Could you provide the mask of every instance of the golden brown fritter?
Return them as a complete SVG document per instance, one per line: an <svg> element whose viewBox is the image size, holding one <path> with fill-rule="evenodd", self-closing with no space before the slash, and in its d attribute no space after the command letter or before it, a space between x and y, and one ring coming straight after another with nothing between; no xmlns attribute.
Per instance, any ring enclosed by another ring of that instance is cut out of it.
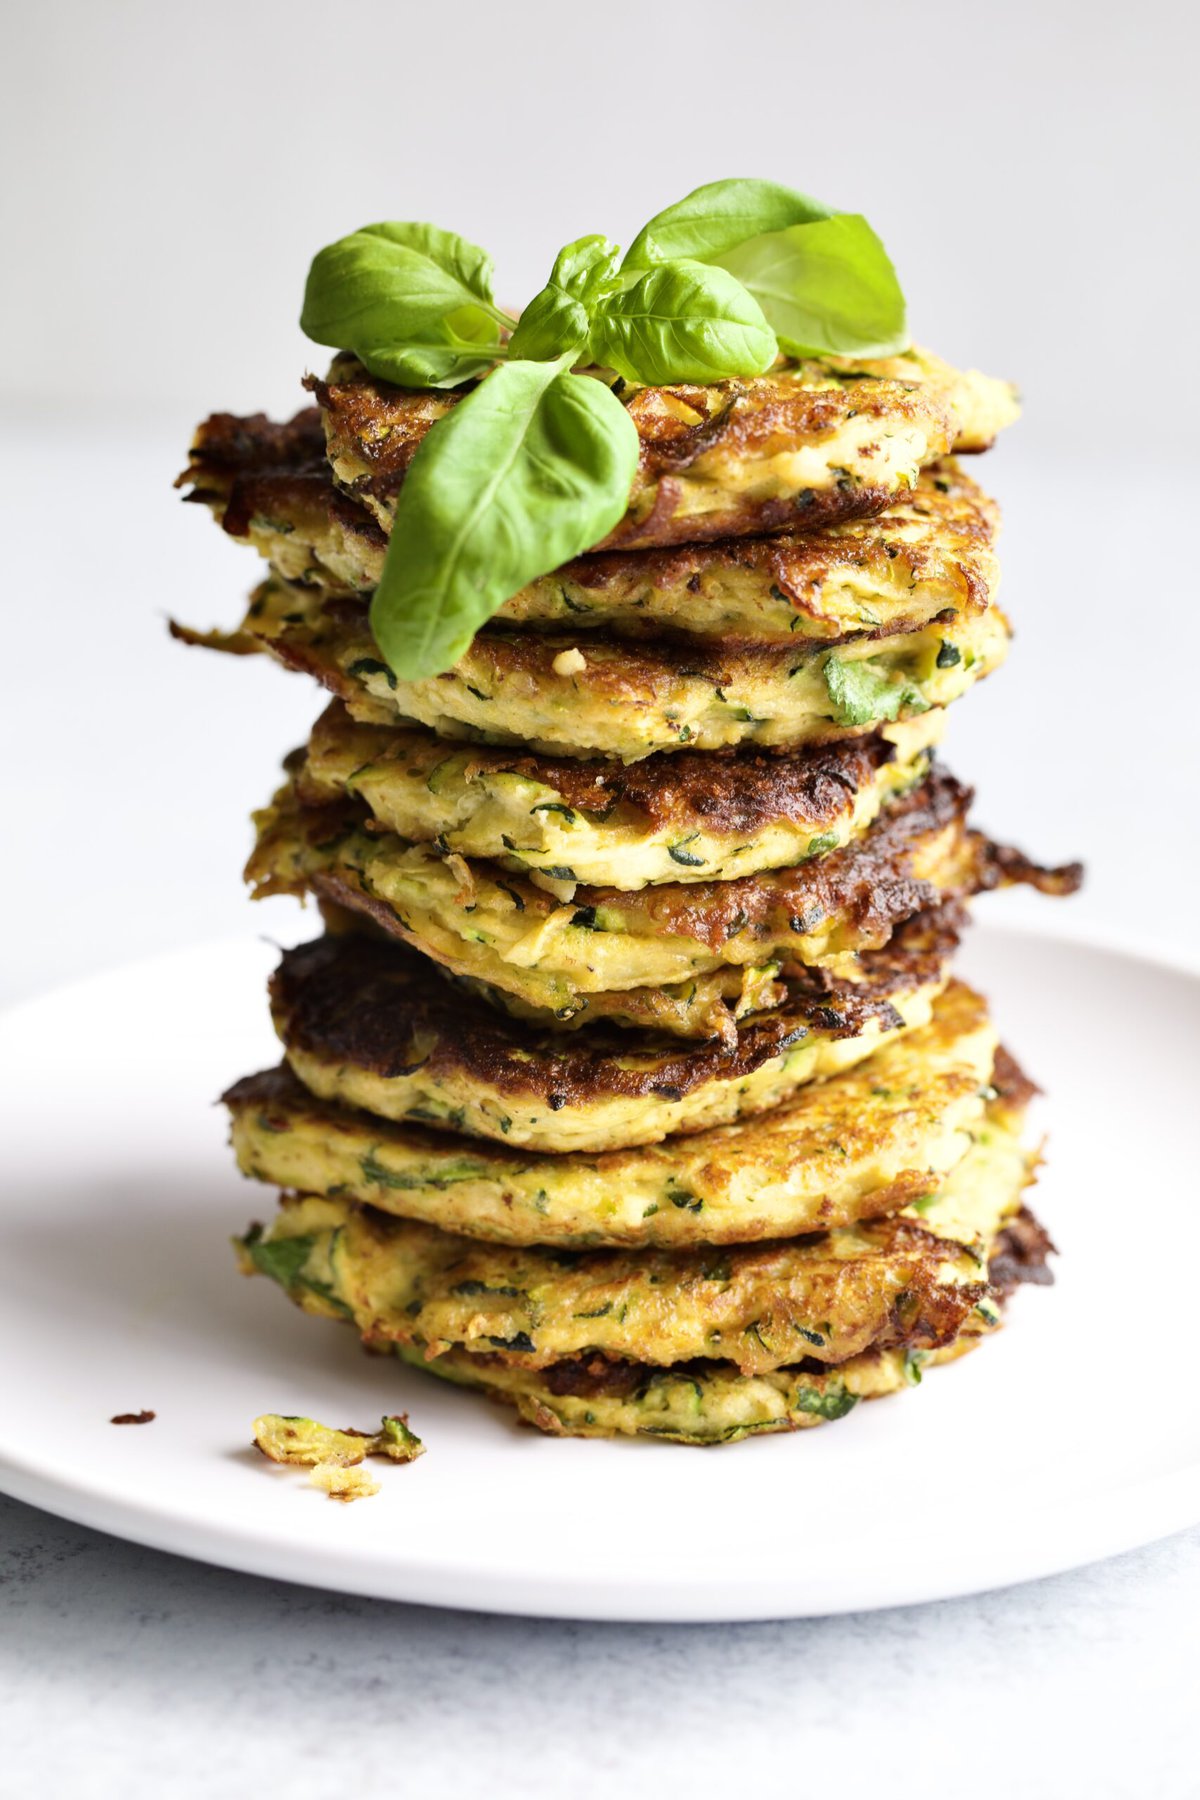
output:
<svg viewBox="0 0 1200 1800"><path fill-rule="evenodd" d="M575 885L569 867L558 881L520 875L371 830L353 808L300 806L290 787L256 817L259 840L245 872L257 895L313 892L483 987L497 1004L560 1025L609 1018L616 1023L732 1042L737 1017L780 1003L778 979L820 963L852 975L854 956L886 943L900 921L950 900L1015 880L1066 893L1078 882L1078 869L1042 870L965 826L971 792L939 770L896 802L855 843L795 866L734 880L653 885L633 892Z"/></svg>
<svg viewBox="0 0 1200 1800"><path fill-rule="evenodd" d="M620 386L620 396L639 434L641 455L626 517L596 548L638 549L789 529L812 530L877 513L915 484L919 470L954 449L983 449L1018 410L1010 386L972 372L958 372L926 351L873 363L834 359L788 364L762 377L666 387ZM399 487L427 430L460 402L471 389L430 391L400 389L371 377L353 356L336 357L326 380L308 381L322 411L330 464L342 490L363 503L385 530L389 528Z"/></svg>
<svg viewBox="0 0 1200 1800"><path fill-rule="evenodd" d="M728 640L833 639L862 629L915 629L944 613L982 611L997 588L995 504L949 459L923 470L912 492L896 496L884 514L815 531L786 531L770 536L725 539L650 551L601 553L582 557L532 582L498 609L497 619L538 629L605 630L619 635L654 636L666 629ZM254 545L283 579L314 586L333 596L369 593L381 577L388 539L372 513L336 487L327 464L319 411L311 408L283 426L256 416L214 415L199 428L181 484L191 484L190 499L208 504L229 535Z"/></svg>
<svg viewBox="0 0 1200 1800"><path fill-rule="evenodd" d="M660 1143L600 1153L544 1154L384 1120L313 1097L286 1068L247 1077L227 1092L239 1165L245 1173L282 1188L361 1201L459 1233L505 1242L568 1245L675 1245L762 1241L883 1216L935 1191L964 1155L982 1123L985 1086L992 1072L996 1037L981 998L953 982L936 1002L930 1023L894 1039L863 1064L802 1089L766 1114Z"/></svg>
<svg viewBox="0 0 1200 1800"><path fill-rule="evenodd" d="M578 881L633 890L651 883L726 879L803 861L860 837L887 803L915 785L929 771L930 747L941 739L945 715L937 710L864 738L782 754L747 747L737 752L673 752L626 765L607 759L552 758L513 748L456 745L418 727L356 725L340 702L334 702L318 720L294 775L297 797L304 805L323 806L349 797L361 800L378 826L413 842L433 842L444 852L495 861L521 874L571 868Z"/></svg>
<svg viewBox="0 0 1200 1800"><path fill-rule="evenodd" d="M428 961L396 945L360 936L329 936L286 953L270 984L272 1013L290 1068L313 1094L395 1120L406 1120L529 1148L554 1151L622 1149L769 1111L808 1081L838 1073L871 1054L903 1030L925 1024L946 981L961 921L958 909L949 907L903 925L887 947L865 955L852 983L815 972L788 984L781 1007L743 1021L731 1046L633 1034L599 1026L580 1034L516 1024L442 976Z"/></svg>
<svg viewBox="0 0 1200 1800"><path fill-rule="evenodd" d="M393 1219L344 1200L299 1196L287 1201L266 1231L254 1226L238 1246L243 1268L272 1276L304 1310L353 1322L371 1349L391 1349L417 1366L513 1403L530 1422L554 1434L641 1434L708 1443L840 1418L856 1403L920 1380L922 1369L968 1350L999 1323L1001 1304L1021 1281L1048 1281L1049 1239L1021 1201L1035 1162L1020 1146L1021 1109L1002 1093L991 1103L972 1148L918 1213L755 1247L636 1252L503 1249Z"/></svg>
<svg viewBox="0 0 1200 1800"><path fill-rule="evenodd" d="M380 657L362 601L323 601L318 592L272 578L256 590L241 629L230 636L171 627L185 641L241 653L259 645L285 666L308 674L344 701L354 720L372 725L417 721L450 738L520 746L549 756L606 757L632 762L664 749L717 750L751 744L786 749L851 739L949 704L1002 663L1010 641L1007 620L997 607L909 632L862 634L825 646L808 643L722 644L714 640L622 639L594 632L586 640L485 627L454 667L437 676L402 682Z"/></svg>

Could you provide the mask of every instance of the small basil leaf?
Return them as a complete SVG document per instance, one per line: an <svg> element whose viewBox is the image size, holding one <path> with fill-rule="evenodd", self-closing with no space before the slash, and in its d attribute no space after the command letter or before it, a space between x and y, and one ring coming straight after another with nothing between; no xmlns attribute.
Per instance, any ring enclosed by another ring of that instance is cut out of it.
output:
<svg viewBox="0 0 1200 1800"><path fill-rule="evenodd" d="M373 375L404 385L447 386L483 373L494 360L502 317L492 300L490 260L484 251L455 234L422 223L390 222L365 227L321 250L313 260L306 285L300 328L314 341L354 352Z"/></svg>
<svg viewBox="0 0 1200 1800"><path fill-rule="evenodd" d="M524 309L509 346L510 358L544 360L559 356L568 350L581 350L587 341L590 307L613 278L620 251L604 236L592 235L574 241L558 252L548 285Z"/></svg>
<svg viewBox="0 0 1200 1800"><path fill-rule="evenodd" d="M565 352L580 352L587 341L590 321L586 306L560 288L547 286L524 308L508 347L509 359L543 361L558 358Z"/></svg>
<svg viewBox="0 0 1200 1800"><path fill-rule="evenodd" d="M656 263L680 258L704 261L715 260L748 239L790 226L833 217L833 208L779 184L763 180L744 178L723 180L704 185L653 217L638 235L624 258L624 269L647 268Z"/></svg>
<svg viewBox="0 0 1200 1800"><path fill-rule="evenodd" d="M371 605L371 626L382 653L399 677L414 681L442 672L464 653L478 628L520 588L598 543L624 515L638 460L637 430L620 402L596 378L569 373L570 353L552 362L521 361L502 364L468 398L430 429L415 456L400 493L383 574Z"/></svg>
<svg viewBox="0 0 1200 1800"><path fill-rule="evenodd" d="M592 304L614 279L620 255L619 247L602 234L592 234L575 240L559 251L551 275L551 284L559 287L585 304Z"/></svg>
<svg viewBox="0 0 1200 1800"><path fill-rule="evenodd" d="M905 302L892 264L878 236L861 215L842 214L764 234L720 254L718 264L736 276L757 300L784 350L793 355L812 354L887 355L906 348L908 341Z"/></svg>
<svg viewBox="0 0 1200 1800"><path fill-rule="evenodd" d="M593 317L590 343L595 362L641 384L681 381L712 382L733 376L757 375L770 367L778 352L775 338L756 300L725 270L693 262L675 261L651 268L624 291L601 298Z"/></svg>

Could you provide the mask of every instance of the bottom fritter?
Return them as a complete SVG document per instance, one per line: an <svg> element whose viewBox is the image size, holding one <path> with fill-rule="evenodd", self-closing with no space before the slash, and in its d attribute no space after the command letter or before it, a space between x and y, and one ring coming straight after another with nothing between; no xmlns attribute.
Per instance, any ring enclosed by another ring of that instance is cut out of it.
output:
<svg viewBox="0 0 1200 1800"><path fill-rule="evenodd" d="M1019 1145L1021 1107L997 1098L971 1152L934 1200L873 1225L763 1246L670 1253L595 1252L580 1254L481 1245L343 1201L301 1196L287 1201L266 1233L255 1226L237 1246L245 1270L270 1274L304 1310L354 1323L365 1344L508 1403L539 1429L559 1435L645 1435L695 1443L728 1442L751 1434L800 1428L841 1417L858 1402L919 1381L923 1365L956 1358L999 1324L1001 1304L1018 1283L1047 1280L1048 1239L1021 1201L1034 1163Z"/></svg>

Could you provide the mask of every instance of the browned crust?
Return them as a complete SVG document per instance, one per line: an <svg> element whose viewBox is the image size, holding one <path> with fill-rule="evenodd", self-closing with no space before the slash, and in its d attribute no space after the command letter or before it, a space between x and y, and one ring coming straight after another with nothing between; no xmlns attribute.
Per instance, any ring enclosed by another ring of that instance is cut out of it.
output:
<svg viewBox="0 0 1200 1800"><path fill-rule="evenodd" d="M1033 862L1019 849L984 839L978 833L985 848L980 870L980 892L1008 885L1029 885L1042 894L1054 897L1067 897L1079 890L1084 880L1085 868L1081 860L1051 867L1044 867Z"/></svg>
<svg viewBox="0 0 1200 1800"><path fill-rule="evenodd" d="M797 527L795 502L783 502L778 527L764 521L762 529L772 535L722 538L718 532L636 552L637 573L655 589L680 589L720 568L750 570L760 577L764 588L774 587L794 602L821 584L832 567L844 564L851 539L815 516L818 495L804 512L804 527ZM960 543L959 565L964 584L963 610L982 611L990 599L987 584L961 553L963 545L983 552L996 538L997 509L972 480L948 462L924 470L917 491L925 490L930 512L947 510L943 495L953 508L953 526ZM561 576L599 595L611 583L626 579L631 558L629 550L594 551L563 566ZM876 515L898 502L893 492L882 507L876 503L879 491L873 490L861 513L841 511L834 523L843 525ZM863 540L860 564L865 565L875 549L886 555L885 519L880 521L880 537ZM932 562L931 555L906 548L914 583Z"/></svg>
<svg viewBox="0 0 1200 1800"><path fill-rule="evenodd" d="M579 911L609 907L640 917L643 927L666 937L686 937L715 952L736 935L762 939L775 958L784 953L780 933L805 937L834 915L864 944L884 944L899 922L953 900L1018 880L1053 896L1076 890L1083 875L1078 863L1047 869L965 827L973 792L936 764L926 780L893 803L861 837L840 849L791 867L724 881L662 884L631 892L605 887L578 886L573 903ZM391 908L337 872L316 872L307 881L314 892L376 922L392 936L402 936ZM361 824L364 815L351 804L300 808L297 825L317 845ZM957 837L951 886L941 888L911 871L917 853L944 832ZM532 918L556 902L523 876L504 872L503 883L517 890ZM785 959L786 972L804 974L804 964Z"/></svg>
<svg viewBox="0 0 1200 1800"><path fill-rule="evenodd" d="M864 955L861 980L850 983L814 969L792 982L780 1009L743 1021L730 1048L712 1040L685 1047L676 1039L648 1039L604 1025L571 1036L517 1024L446 981L419 955L369 937L327 936L285 953L270 983L272 1013L285 1046L369 1071L390 1081L422 1068L431 1080L453 1074L507 1094L531 1095L552 1110L614 1096L677 1101L709 1082L738 1081L818 1030L840 1038L860 1035L873 1020L888 1030L903 1025L892 1001L901 994L943 980L964 920L957 907L949 907L906 924L886 948Z"/></svg>
<svg viewBox="0 0 1200 1800"><path fill-rule="evenodd" d="M298 471L325 465L325 439L318 407L307 407L286 421L275 421L262 413L244 416L221 412L212 414L196 429L187 467L176 480L175 486L192 485L200 498L213 491L225 494L233 481L242 476L251 477L274 470Z"/></svg>
<svg viewBox="0 0 1200 1800"><path fill-rule="evenodd" d="M734 458L769 456L799 444L828 438L851 418L920 420L927 426L932 460L952 445L955 421L932 395L898 382L868 377L832 387L813 388L768 375L704 385L683 383L666 388L641 388L621 396L639 435L640 457L628 513L596 549L632 549L699 541L783 528L810 530L883 511L893 496L893 488L857 482L848 474L828 488L771 499L740 497L701 517L677 515L677 477L717 446ZM332 451L349 446L368 472L353 483L352 492L389 505L393 500L430 425L472 391L471 385L429 398L372 378L352 357L338 357L327 379L309 376L304 383L322 408ZM663 409L663 397L687 418Z"/></svg>
<svg viewBox="0 0 1200 1800"><path fill-rule="evenodd" d="M386 536L369 512L336 488L329 471L319 408L309 407L283 422L272 421L263 413L242 417L225 413L213 414L197 428L187 467L177 479L176 486L190 485L186 500L207 504L219 512L223 529L231 536L244 538L255 515L290 520L307 515L325 515L349 533L379 547L386 543Z"/></svg>
<svg viewBox="0 0 1200 1800"><path fill-rule="evenodd" d="M1051 1237L1029 1208L1023 1206L1018 1214L1008 1222L998 1235L989 1262L989 1287L993 1296L1002 1302L1021 1284L1053 1285L1054 1271L1048 1266L1048 1257L1058 1253Z"/></svg>
<svg viewBox="0 0 1200 1800"><path fill-rule="evenodd" d="M1001 1100L1014 1111L1023 1111L1042 1091L1026 1073L1006 1047L1000 1044L997 1048L993 1067L992 1084Z"/></svg>
<svg viewBox="0 0 1200 1800"><path fill-rule="evenodd" d="M937 905L941 897L931 882L911 876L907 869L915 846L948 826L963 825L973 792L937 766L927 779L882 814L864 835L834 852L788 868L726 881L668 884L640 890L632 898L643 917L668 935L688 937L714 951L738 932L775 934L782 919L792 920L792 929L802 936L835 912L877 942L883 942L897 922ZM579 888L575 903L584 905L629 904L631 897L610 888Z"/></svg>
<svg viewBox="0 0 1200 1800"><path fill-rule="evenodd" d="M635 810L654 827L700 823L712 831L727 834L755 831L774 821L789 820L815 827L835 823L843 814L848 802L896 758L893 743L879 734L830 744L776 752L752 746L708 752L687 751L658 752L628 766L603 758L587 759L545 756L505 747L450 745L453 752L469 751L468 779L481 772L514 774L553 789L566 805L586 815L608 816L619 806ZM335 731L347 722L343 703L334 700L314 728L314 738L325 726ZM309 798L302 774L298 786L302 798Z"/></svg>

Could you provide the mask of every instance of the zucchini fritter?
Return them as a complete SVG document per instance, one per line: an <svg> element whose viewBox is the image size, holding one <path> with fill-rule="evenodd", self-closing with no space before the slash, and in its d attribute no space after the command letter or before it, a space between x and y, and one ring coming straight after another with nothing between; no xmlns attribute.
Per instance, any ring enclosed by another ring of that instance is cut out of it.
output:
<svg viewBox="0 0 1200 1800"><path fill-rule="evenodd" d="M904 924L886 948L866 955L853 983L817 975L790 983L782 1006L744 1021L730 1049L718 1042L693 1044L602 1028L578 1034L518 1026L446 980L422 957L365 936L326 937L286 953L270 984L272 1013L290 1067L311 1093L393 1120L404 1120L546 1151L608 1150L655 1142L675 1133L693 1132L769 1110L809 1081L837 1073L862 1060L902 1031L927 1023L959 939L957 908Z"/></svg>
<svg viewBox="0 0 1200 1800"><path fill-rule="evenodd" d="M952 460L923 470L912 493L896 497L884 515L826 528L640 552L609 552L582 557L531 583L499 608L498 619L539 629L606 630L621 636L644 636L675 628L693 637L790 641L797 636L827 639L874 628L911 630L946 611L979 612L995 594L997 508ZM208 505L229 535L252 544L280 576L340 596L369 593L381 578L387 539L373 515L336 488L327 466L319 411L311 409L285 424L217 414L199 428L181 484L191 484L191 498Z"/></svg>
<svg viewBox="0 0 1200 1800"><path fill-rule="evenodd" d="M256 818L259 836L245 873L257 895L314 892L474 983L506 1010L563 1026L609 1018L613 1023L693 1037L719 1036L732 1045L736 1018L781 1003L780 978L816 965L853 975L855 955L885 944L902 919L1006 881L1026 881L1050 891L1070 891L1076 870L1040 871L1017 854L992 844L964 824L971 793L937 770L924 783L896 801L854 844L789 868L733 880L656 885L632 892L575 885L571 866L526 877L367 829L351 809L301 807L287 787Z"/></svg>
<svg viewBox="0 0 1200 1800"><path fill-rule="evenodd" d="M243 624L231 639L176 630L189 641L238 650L260 645L285 666L311 675L345 703L354 720L372 725L414 720L447 737L515 745L553 756L612 757L627 762L681 747L712 751L747 744L786 748L853 738L951 703L1002 663L1008 649L1009 625L998 607L893 635L851 637L829 647L792 643L728 644L651 639L632 642L592 633L580 648L578 635L538 635L485 627L453 668L434 678L402 682L381 659L361 601L322 602L317 592L271 578L256 591Z"/></svg>
<svg viewBox="0 0 1200 1800"><path fill-rule="evenodd" d="M923 1367L940 1366L974 1350L991 1327L980 1319L945 1348L926 1353L900 1349L872 1350L831 1368L807 1360L760 1376L742 1376L727 1363L707 1361L672 1367L590 1361L560 1363L543 1372L523 1370L495 1359L452 1349L430 1364L421 1353L396 1344L401 1359L449 1382L479 1390L490 1399L513 1406L522 1420L549 1435L597 1438L633 1436L699 1446L736 1442L752 1436L810 1428L845 1417L859 1402L888 1396L920 1381Z"/></svg>
<svg viewBox="0 0 1200 1800"><path fill-rule="evenodd" d="M269 1274L304 1310L353 1322L371 1349L389 1348L419 1368L513 1404L527 1421L555 1435L647 1435L694 1443L714 1443L841 1418L857 1403L921 1381L922 1368L962 1355L998 1324L1003 1301L1021 1281L1046 1282L1049 1240L1021 1201L1035 1164L1018 1142L1023 1107L1001 1092L990 1105L976 1142L935 1197L914 1214L790 1243L716 1251L562 1253L482 1247L424 1226L403 1225L340 1199L301 1197L287 1202L265 1233L255 1226L237 1246L244 1270Z"/></svg>
<svg viewBox="0 0 1200 1800"><path fill-rule="evenodd" d="M347 796L363 800L376 824L412 842L435 842L444 852L492 860L518 872L571 870L576 881L633 890L649 884L727 879L795 863L835 849L863 834L889 800L915 785L929 771L929 748L941 739L946 715L939 709L866 738L784 754L747 748L735 753L673 752L630 764L545 757L491 746L462 747L418 727L356 725L337 701L318 720L294 777L297 796L304 805L326 805Z"/></svg>
<svg viewBox="0 0 1200 1800"><path fill-rule="evenodd" d="M479 1244L423 1223L404 1221L342 1199L299 1196L285 1201L264 1234L246 1244L252 1262L270 1272L281 1258L301 1299L307 1287L349 1312L364 1341L373 1349L403 1342L433 1360L450 1348L497 1354L502 1362L530 1370L589 1355L661 1366L707 1358L730 1361L743 1376L765 1373L805 1358L833 1365L872 1348L938 1349L953 1341L987 1291L987 1256L1006 1214L1016 1209L1029 1169L1017 1136L988 1121L969 1152L925 1209L791 1240L719 1249L558 1251ZM942 1229L942 1206L953 1229Z"/></svg>
<svg viewBox="0 0 1200 1800"><path fill-rule="evenodd" d="M480 1139L464 1141L317 1100L285 1068L247 1077L228 1091L234 1149L243 1172L280 1187L360 1201L455 1232L511 1243L563 1246L748 1243L838 1226L891 1213L939 1188L941 1178L962 1159L982 1121L985 1088L992 1071L996 1037L981 998L954 982L937 1001L930 1024L895 1039L858 1067L805 1087L764 1115L648 1146L600 1153L539 1154Z"/></svg>
<svg viewBox="0 0 1200 1800"><path fill-rule="evenodd" d="M952 450L983 449L1018 413L1012 387L975 372L959 372L926 351L875 361L836 358L790 363L763 377L664 387L620 386L617 390L640 436L641 454L626 516L596 548L637 549L790 529L809 530L877 513L915 484L919 470ZM323 416L330 465L342 490L361 501L387 530L400 486L423 436L471 390L417 391L398 388L371 377L352 355L339 355L325 380L308 379Z"/></svg>

